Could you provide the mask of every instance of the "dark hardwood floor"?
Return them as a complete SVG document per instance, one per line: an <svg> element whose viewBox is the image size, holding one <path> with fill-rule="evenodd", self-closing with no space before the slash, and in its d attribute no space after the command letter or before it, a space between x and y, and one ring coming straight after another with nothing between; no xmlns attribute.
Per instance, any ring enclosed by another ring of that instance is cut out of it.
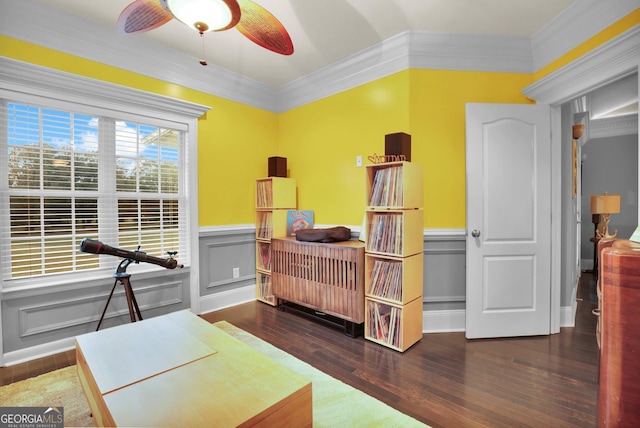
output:
<svg viewBox="0 0 640 428"><path fill-rule="evenodd" d="M596 407L598 364L598 352L594 334L596 319L590 312L597 304L595 294L595 280L591 274L583 272L578 293L578 307L575 328L562 328L559 334L537 337L481 340L466 340L463 333L425 334L422 340L405 352L400 353L360 338L353 339L339 331L296 314L281 312L265 304L253 302L203 315L210 322L225 320L267 341L330 375L367 393L397 409L433 427L596 427ZM6 384L75 363L72 351L32 362L0 369L0 384Z"/></svg>

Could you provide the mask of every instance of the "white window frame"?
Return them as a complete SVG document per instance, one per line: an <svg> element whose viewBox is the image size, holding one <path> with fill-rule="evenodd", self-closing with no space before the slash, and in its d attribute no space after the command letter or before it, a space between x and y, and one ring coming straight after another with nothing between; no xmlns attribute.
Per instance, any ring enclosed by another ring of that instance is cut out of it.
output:
<svg viewBox="0 0 640 428"><path fill-rule="evenodd" d="M189 209L186 231L189 240L190 256L185 268L189 270L190 278L191 309L199 314L198 295L199 278L198 273L198 210L197 191L198 187L197 158L197 121L210 107L138 90L6 58L0 56L0 97L22 103L77 111L80 105L83 113L119 118L123 117L143 123L157 124L159 122L170 125L185 132L185 196ZM29 294L29 290L55 286L62 287L81 278L85 282L95 276L104 276L102 269L98 269L97 273L81 272L16 280L11 280L11 286L6 286L5 281L0 283L0 296L10 293ZM0 151L0 162L7 163L7 150ZM9 236L0 236L0 251L2 251L2 242L8 242ZM0 257L4 264L0 268L5 269L8 257ZM0 186L7 186L6 175L0 182ZM0 222L9 221L0 216ZM1 227L3 231L8 231L8 227Z"/></svg>

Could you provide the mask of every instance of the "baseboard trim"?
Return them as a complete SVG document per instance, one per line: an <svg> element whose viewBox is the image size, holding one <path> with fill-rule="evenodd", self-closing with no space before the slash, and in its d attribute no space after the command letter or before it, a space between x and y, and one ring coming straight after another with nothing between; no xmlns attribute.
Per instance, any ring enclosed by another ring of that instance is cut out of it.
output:
<svg viewBox="0 0 640 428"><path fill-rule="evenodd" d="M256 285L250 285L231 290L217 293L210 295L204 296L200 298L200 314L203 314L216 311L241 304L256 300Z"/></svg>
<svg viewBox="0 0 640 428"><path fill-rule="evenodd" d="M589 258L591 259L581 259L580 262L580 266L582 270L593 270L594 266L594 262L593 259Z"/></svg>
<svg viewBox="0 0 640 428"><path fill-rule="evenodd" d="M577 294L580 278L578 277L574 285L572 295L570 300L572 304L569 306L565 306L560 308L560 327L575 327L575 317L577 310Z"/></svg>
<svg viewBox="0 0 640 428"><path fill-rule="evenodd" d="M423 311L423 325L422 329L423 333L433 333L456 332L465 331L466 310L459 309L456 310Z"/></svg>
<svg viewBox="0 0 640 428"><path fill-rule="evenodd" d="M422 329L423 333L433 333L456 332L465 331L466 311L462 309L454 310L423 311ZM228 308L255 300L255 285L240 288L202 298L200 304L202 314ZM574 327L575 321L576 305L572 306L561 307L561 318L560 316L561 327Z"/></svg>
<svg viewBox="0 0 640 428"><path fill-rule="evenodd" d="M15 351L5 353L3 356L3 366L10 366L30 361L36 359L45 357L70 350L75 348L75 337L71 337L69 338L60 339L60 340Z"/></svg>

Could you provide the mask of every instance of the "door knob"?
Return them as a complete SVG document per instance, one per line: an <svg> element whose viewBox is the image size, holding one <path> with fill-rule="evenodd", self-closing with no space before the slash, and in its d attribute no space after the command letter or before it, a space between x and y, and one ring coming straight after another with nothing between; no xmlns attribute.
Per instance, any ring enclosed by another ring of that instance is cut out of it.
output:
<svg viewBox="0 0 640 428"><path fill-rule="evenodd" d="M477 238L479 237L481 233L480 232L479 230L475 229L471 232L472 237Z"/></svg>

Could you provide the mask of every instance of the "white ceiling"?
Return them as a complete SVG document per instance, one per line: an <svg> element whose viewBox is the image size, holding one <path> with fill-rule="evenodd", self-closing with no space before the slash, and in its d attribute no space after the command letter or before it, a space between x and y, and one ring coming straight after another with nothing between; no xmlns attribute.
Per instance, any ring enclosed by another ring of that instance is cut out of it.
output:
<svg viewBox="0 0 640 428"><path fill-rule="evenodd" d="M292 56L282 56L257 46L234 29L221 32L205 34L204 46L198 33L175 19L161 27L143 34L120 36L125 44L127 38L138 37L193 57L194 63L203 57L208 62L276 88L284 85L406 31L437 33L530 37L570 6L575 0L254 0L260 5L272 13L286 28L292 39L295 51ZM117 33L117 21L120 11L134 0L39 0L40 2L86 19Z"/></svg>

